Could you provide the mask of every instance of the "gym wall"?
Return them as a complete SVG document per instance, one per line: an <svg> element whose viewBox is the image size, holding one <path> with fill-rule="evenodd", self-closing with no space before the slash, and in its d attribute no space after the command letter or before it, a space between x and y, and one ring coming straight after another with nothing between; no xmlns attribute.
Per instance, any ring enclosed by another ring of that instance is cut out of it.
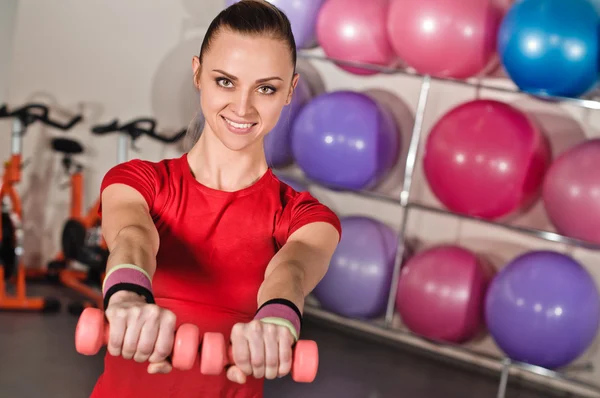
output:
<svg viewBox="0 0 600 398"><path fill-rule="evenodd" d="M5 79L9 89L8 102L15 104L37 100L44 101L65 112L65 116L82 111L86 121L67 134L81 140L88 152L81 158L86 166L86 204L91 204L98 194L102 177L116 161L116 137L91 137L89 126L118 117L123 120L140 116L155 116L161 129L172 131L184 127L191 121L198 103L197 93L192 88L191 57L199 51L203 33L211 19L224 4L224 0L105 1L101 0L48 2L32 0L19 0L16 18L10 79ZM68 209L68 192L58 188L66 179L60 172L58 157L49 150L48 139L61 133L36 125L31 127L24 141L24 158L32 160L25 171L22 187L26 219L27 257L30 266L39 266L58 250L59 234ZM531 248L546 248L570 254L585 265L600 285L599 255L587 250L572 248L455 217L415 211L410 218L408 230L411 238L419 240L419 248L440 243L455 243L489 256L498 267ZM537 119L547 131L556 154L587 137L599 137L600 120L595 113L564 104L537 101L522 95L497 92L449 83L433 82L422 132L424 141L431 126L444 114L459 103L476 98L495 98L514 105ZM300 60L300 69L319 91L346 89L369 92L392 105L402 134L404 159L406 154L421 82L417 77L401 75L378 75L367 77L352 75L327 62ZM364 215L377 218L399 231L401 210L396 206L348 194L342 194L315 187L314 193L341 215ZM183 148L170 148L145 140L139 140L140 153L130 152L130 156L153 160L181 155ZM430 206L440 206L428 187L421 168L422 151L418 157L412 197ZM519 218L515 223L545 230L553 230L539 201L532 210ZM600 353L596 343L578 362L593 362L595 370L573 375L594 384L600 377ZM382 189L400 196L402 170L397 168L384 183ZM499 353L489 337L468 345L484 352ZM2 124L0 156L7 157L8 129ZM508 79L497 77L489 79L495 84L512 88ZM0 64L0 73L7 66ZM0 99L3 85L0 79Z"/></svg>
<svg viewBox="0 0 600 398"><path fill-rule="evenodd" d="M4 101L7 97L7 91L10 74L11 60L13 42L14 26L16 16L17 4L17 0L5 0L0 3L0 102Z"/></svg>

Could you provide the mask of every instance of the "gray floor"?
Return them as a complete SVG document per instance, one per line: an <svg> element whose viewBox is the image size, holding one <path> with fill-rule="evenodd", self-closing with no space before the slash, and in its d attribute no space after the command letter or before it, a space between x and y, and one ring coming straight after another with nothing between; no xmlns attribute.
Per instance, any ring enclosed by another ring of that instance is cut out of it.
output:
<svg viewBox="0 0 600 398"><path fill-rule="evenodd" d="M314 384L296 384L288 378L267 382L265 398L292 398L307 397L316 398L397 398L401 397L420 398L475 398L496 397L498 379L494 377L484 375L405 351L353 336L307 319L302 337L316 340L320 348L320 372ZM102 358L81 356L75 352L73 342L76 318L66 313L67 295L59 290L49 290L65 299L62 313L53 315L14 313L0 313L0 397L15 398L80 398L88 396L102 368ZM548 393L538 392L525 387L511 384L506 398L536 398L549 397ZM29 290L40 291L39 286ZM45 293L49 289L41 287Z"/></svg>

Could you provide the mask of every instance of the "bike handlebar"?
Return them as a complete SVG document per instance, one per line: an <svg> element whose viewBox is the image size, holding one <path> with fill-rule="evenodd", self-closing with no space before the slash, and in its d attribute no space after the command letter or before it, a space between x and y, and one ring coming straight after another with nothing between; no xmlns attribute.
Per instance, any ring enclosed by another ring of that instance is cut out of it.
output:
<svg viewBox="0 0 600 398"><path fill-rule="evenodd" d="M7 105L5 103L0 109L0 118L17 118L26 126L38 121L61 130L69 130L83 119L81 115L76 116L66 123L61 123L57 121L50 119L48 115L49 111L47 105L33 103L21 107L9 112Z"/></svg>
<svg viewBox="0 0 600 398"><path fill-rule="evenodd" d="M140 136L145 135L151 138L164 143L174 143L182 139L188 130L184 129L171 137L167 137L160 135L155 132L156 120L151 118L138 118L119 126L119 121L116 119L104 125L97 125L92 128L92 133L98 135L104 135L117 132L127 133L131 138L132 141L137 140ZM140 127L144 124L149 124L149 127L145 128Z"/></svg>

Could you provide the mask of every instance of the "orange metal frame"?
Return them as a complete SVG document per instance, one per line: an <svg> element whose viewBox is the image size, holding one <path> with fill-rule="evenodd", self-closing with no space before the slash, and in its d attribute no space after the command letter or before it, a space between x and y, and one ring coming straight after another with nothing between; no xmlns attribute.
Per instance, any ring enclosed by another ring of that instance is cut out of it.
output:
<svg viewBox="0 0 600 398"><path fill-rule="evenodd" d="M26 271L19 255L18 259L16 274L12 279L16 285L16 291L14 295L8 295L4 275L4 268L0 263L0 310L18 310L41 311L45 309L45 298L41 297L29 297L26 293ZM12 205L12 213L22 220L22 206L20 198L14 186L21 180L21 155L16 155L12 154L9 161L5 162L4 167L4 172L0 189L0 204L6 196L8 197ZM2 239L2 219L0 216L0 242Z"/></svg>
<svg viewBox="0 0 600 398"><path fill-rule="evenodd" d="M77 171L71 175L71 195L70 218L79 221L85 226L86 230L99 223L100 219L98 212L100 204L99 197L83 217L83 200L84 196L83 189L83 175L81 171ZM103 297L101 293L90 287L85 282L88 272L70 269L67 262L67 267L59 272L59 280L65 286L77 292L83 296L91 300L96 307L102 309L103 307ZM65 255L60 251L54 258L55 261L65 261ZM102 237L101 248L107 249L106 243ZM104 277L104 272L102 276L102 280Z"/></svg>

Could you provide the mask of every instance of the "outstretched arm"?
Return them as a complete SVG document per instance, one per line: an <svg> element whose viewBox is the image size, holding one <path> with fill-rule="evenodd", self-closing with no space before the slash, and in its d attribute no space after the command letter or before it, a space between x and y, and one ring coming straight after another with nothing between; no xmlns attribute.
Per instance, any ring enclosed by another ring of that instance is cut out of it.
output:
<svg viewBox="0 0 600 398"><path fill-rule="evenodd" d="M313 222L301 227L291 234L283 246L273 258L266 269L264 281L259 290L257 299L259 308L268 303L256 316L262 320L256 319L249 323L239 323L234 326L231 336L235 365L228 369L227 375L230 380L243 384L248 376L271 379L288 374L291 370L292 362L292 347L298 336L297 330L300 317L295 315L295 310L284 304L271 304L271 299L288 300L302 313L304 309L304 300L326 274L329 264L340 238L339 232L332 224L325 222Z"/></svg>
<svg viewBox="0 0 600 398"><path fill-rule="evenodd" d="M269 300L277 298L287 299L294 303L302 313L304 306L304 300L312 291L326 274L331 259L339 241L339 234L337 230L332 224L323 222L314 222L301 227L290 236L285 244L273 258L265 272L265 279L260 288L257 299L259 307Z"/></svg>

